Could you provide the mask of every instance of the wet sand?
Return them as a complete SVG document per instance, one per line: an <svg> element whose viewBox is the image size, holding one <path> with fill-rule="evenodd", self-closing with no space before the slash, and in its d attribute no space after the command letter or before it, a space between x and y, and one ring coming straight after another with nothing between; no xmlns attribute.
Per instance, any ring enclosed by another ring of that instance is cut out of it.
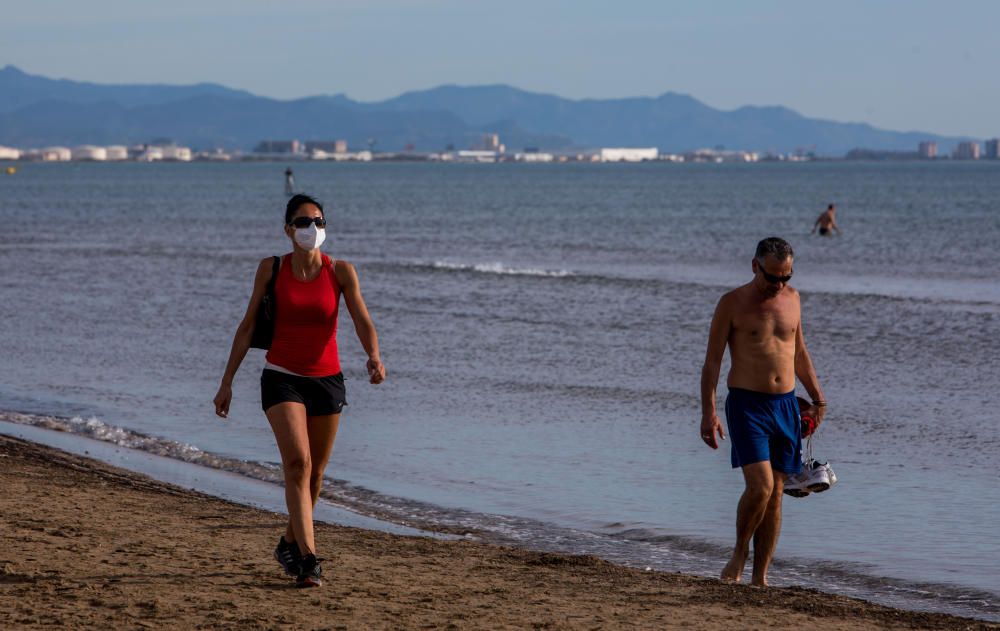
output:
<svg viewBox="0 0 1000 631"><path fill-rule="evenodd" d="M32 443L0 435L0 527L4 544L0 550L0 629L58 626L63 628L406 629L564 628L568 629L665 628L728 629L1000 629L998 625L944 615L909 612L798 588L755 589L706 579L625 568L590 557L547 554L461 541L445 541L318 524L317 539L327 581L322 588L296 589L270 555L285 522L283 516L235 504Z"/></svg>

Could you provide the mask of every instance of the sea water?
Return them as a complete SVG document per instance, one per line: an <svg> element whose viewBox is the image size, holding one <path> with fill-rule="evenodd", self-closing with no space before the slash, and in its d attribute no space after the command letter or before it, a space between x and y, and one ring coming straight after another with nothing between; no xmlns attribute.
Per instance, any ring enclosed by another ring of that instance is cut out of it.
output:
<svg viewBox="0 0 1000 631"><path fill-rule="evenodd" d="M380 386L367 385L364 356L344 309L338 338L349 398L328 475L327 497L344 507L394 522L541 549L594 554L625 564L714 576L729 555L742 479L729 465L728 444L713 452L698 439L700 373L711 315L721 293L750 280L754 244L765 236L783 236L796 248L794 286L801 292L805 338L830 407L814 445L815 456L832 462L841 482L827 493L787 500L771 583L803 585L899 606L1000 619L1000 495L996 462L1000 453L1000 163L826 163L727 165L294 164L298 186L324 201L329 222L325 253L354 262L378 331L389 379ZM62 429L271 482L280 482L273 438L258 404L262 351L250 351L237 377L230 419L215 418L212 403L259 259L291 248L282 231L284 164L92 164L28 165L0 182L0 420ZM813 221L829 202L837 203L842 238L809 236Z"/></svg>

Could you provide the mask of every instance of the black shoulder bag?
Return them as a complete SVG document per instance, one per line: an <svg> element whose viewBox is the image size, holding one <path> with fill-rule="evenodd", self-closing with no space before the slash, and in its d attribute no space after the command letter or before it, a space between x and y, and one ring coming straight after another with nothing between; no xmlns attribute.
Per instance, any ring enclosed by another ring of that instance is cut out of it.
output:
<svg viewBox="0 0 1000 631"><path fill-rule="evenodd" d="M272 341L276 314L276 306L275 285L280 265L280 259L277 255L273 259L272 275L257 311L255 324L250 345L252 348L269 349Z"/></svg>

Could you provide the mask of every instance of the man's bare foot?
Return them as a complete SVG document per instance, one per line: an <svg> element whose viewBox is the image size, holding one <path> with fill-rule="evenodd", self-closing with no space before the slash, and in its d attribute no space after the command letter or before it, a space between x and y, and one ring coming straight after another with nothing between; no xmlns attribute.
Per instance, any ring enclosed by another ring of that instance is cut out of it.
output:
<svg viewBox="0 0 1000 631"><path fill-rule="evenodd" d="M762 578L752 577L751 586L756 587L764 588L768 587L768 583L766 577Z"/></svg>
<svg viewBox="0 0 1000 631"><path fill-rule="evenodd" d="M720 578L724 581L737 583L741 582L743 572L746 560L746 554L741 558L734 552L732 557L723 570Z"/></svg>

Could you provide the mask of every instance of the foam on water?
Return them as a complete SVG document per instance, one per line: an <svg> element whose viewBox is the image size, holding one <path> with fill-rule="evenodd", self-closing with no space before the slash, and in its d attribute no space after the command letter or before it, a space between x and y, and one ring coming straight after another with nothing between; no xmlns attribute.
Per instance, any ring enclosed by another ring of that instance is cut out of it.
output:
<svg viewBox="0 0 1000 631"><path fill-rule="evenodd" d="M850 296L868 296L929 302L937 304L951 304L979 311L1000 313L1000 285L992 279L901 278L867 276L863 278L811 269L805 265L801 274L804 284L799 288L810 293ZM600 282L612 282L663 283L670 286L695 285L706 287L727 287L746 281L745 277L734 274L732 270L713 270L709 267L675 269L666 280L662 267L651 269L619 269L609 272L585 266L575 270L521 267L500 261L481 263L449 261L435 261L431 263L391 262L373 260L370 265L379 268L398 268L428 267L439 270L518 276L530 276Z"/></svg>
<svg viewBox="0 0 1000 631"><path fill-rule="evenodd" d="M508 265L501 262L469 263L442 261L435 261L430 265L434 268L439 269L465 271L471 271L488 274L494 274L518 276L531 276L554 277L559 278L573 276L571 272L564 270L553 270L517 267Z"/></svg>

